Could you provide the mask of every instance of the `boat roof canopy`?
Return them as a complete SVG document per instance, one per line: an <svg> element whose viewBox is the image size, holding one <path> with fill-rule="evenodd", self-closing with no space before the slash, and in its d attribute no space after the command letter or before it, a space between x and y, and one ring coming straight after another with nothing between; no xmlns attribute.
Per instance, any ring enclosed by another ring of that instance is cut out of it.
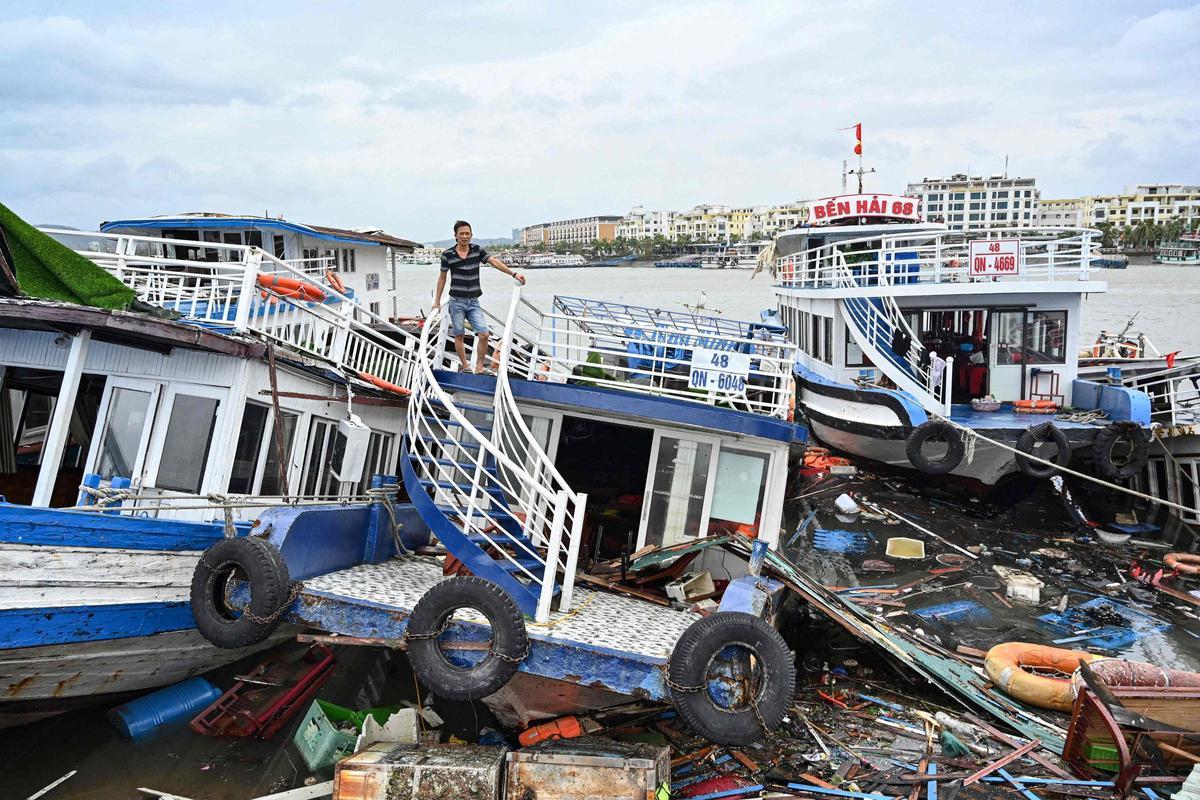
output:
<svg viewBox="0 0 1200 800"><path fill-rule="evenodd" d="M868 237L874 235L894 235L908 233L947 231L948 227L942 223L922 222L918 223L908 222L903 223L894 222L890 223L873 223L854 225L807 225L782 232L775 239L775 254L777 258L793 255L809 248L808 242L809 238L819 238L823 244L833 241Z"/></svg>
<svg viewBox="0 0 1200 800"><path fill-rule="evenodd" d="M124 232L132 230L190 228L205 230L228 228L263 230L297 233L315 239L355 244L365 246L389 246L399 248L413 249L421 247L419 243L386 234L380 230L363 231L308 225L267 217L230 216L210 213L203 213L135 219L118 220L105 222L100 226L100 232Z"/></svg>

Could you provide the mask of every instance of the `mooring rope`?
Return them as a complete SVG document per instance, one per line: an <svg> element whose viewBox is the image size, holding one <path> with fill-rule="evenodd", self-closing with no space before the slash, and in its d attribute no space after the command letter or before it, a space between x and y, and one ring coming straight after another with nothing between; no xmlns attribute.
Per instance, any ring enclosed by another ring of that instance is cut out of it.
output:
<svg viewBox="0 0 1200 800"><path fill-rule="evenodd" d="M1112 489L1187 513L1194 515L1200 515L1200 509L1189 507L1153 496L1091 475L1061 466L1054 462L1029 453L1025 453L1016 448L985 436L977 431L943 416L935 414L930 415L939 419L979 439L1035 462L1055 468L1059 472L1068 474Z"/></svg>

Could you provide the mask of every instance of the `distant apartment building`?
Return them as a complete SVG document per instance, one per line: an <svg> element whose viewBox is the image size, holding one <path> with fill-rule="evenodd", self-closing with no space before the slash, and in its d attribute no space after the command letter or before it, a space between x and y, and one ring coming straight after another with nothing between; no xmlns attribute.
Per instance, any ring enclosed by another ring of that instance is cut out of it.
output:
<svg viewBox="0 0 1200 800"><path fill-rule="evenodd" d="M542 244L551 246L559 244L586 244L596 240L611 241L617 237L617 227L622 220L621 216L594 216L543 223L523 228L521 232L520 243L527 246Z"/></svg>
<svg viewBox="0 0 1200 800"><path fill-rule="evenodd" d="M1200 219L1200 185L1166 184L1142 184L1126 188L1124 193L1044 200L1041 205L1040 224L1073 227L1092 227L1108 222L1119 228L1130 227L1146 221L1159 223L1176 218L1192 221Z"/></svg>
<svg viewBox="0 0 1200 800"><path fill-rule="evenodd" d="M669 211L645 211L642 206L636 206L619 222L617 230L617 237L631 239L652 238L656 236L672 237L675 212Z"/></svg>
<svg viewBox="0 0 1200 800"><path fill-rule="evenodd" d="M953 230L996 227L1028 227L1037 224L1039 217L1040 193L1033 178L1009 178L1000 174L987 177L956 174L943 178L924 178L920 183L909 183L905 194L921 198L923 215L927 220L944 222Z"/></svg>
<svg viewBox="0 0 1200 800"><path fill-rule="evenodd" d="M777 232L800 225L807 217L807 204L802 201L776 206L751 206L735 207L711 204L698 205L687 211L646 211L640 206L633 208L624 218L618 228L618 236L625 238L651 238L659 234L674 242L684 238L694 241L728 241L736 237L741 240L758 240L772 238Z"/></svg>

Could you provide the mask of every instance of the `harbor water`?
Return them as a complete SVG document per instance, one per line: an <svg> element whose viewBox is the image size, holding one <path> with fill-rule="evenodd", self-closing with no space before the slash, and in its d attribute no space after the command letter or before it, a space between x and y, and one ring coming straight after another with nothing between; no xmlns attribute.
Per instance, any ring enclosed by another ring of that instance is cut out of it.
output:
<svg viewBox="0 0 1200 800"><path fill-rule="evenodd" d="M683 310L681 303L695 305L704 291L708 313L719 311L726 318L758 320L761 309L774 307L771 276L763 272L752 279L750 270L682 269L658 269L648 266L602 268L594 267L537 269L525 272L528 282L524 296L540 307L547 308L554 295L600 297L610 301ZM1135 312L1140 312L1130 332L1144 332L1162 352L1200 353L1200 325L1196 325L1196 314L1200 307L1200 268L1135 263L1125 270L1097 269L1092 278L1108 282L1109 292L1089 294L1084 303L1081 342L1092 343L1101 330L1120 331ZM397 308L400 315L410 315L429 308L437 274L436 264L402 266ZM506 309L510 279L494 270L483 270L484 306L499 316Z"/></svg>

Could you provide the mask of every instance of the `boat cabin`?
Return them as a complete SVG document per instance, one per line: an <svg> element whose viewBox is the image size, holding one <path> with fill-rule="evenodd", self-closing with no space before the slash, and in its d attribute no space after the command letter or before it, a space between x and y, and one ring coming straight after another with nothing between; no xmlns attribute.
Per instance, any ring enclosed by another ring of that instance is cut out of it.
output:
<svg viewBox="0 0 1200 800"><path fill-rule="evenodd" d="M234 250L212 246L217 244L255 246L313 276L322 279L331 271L346 289L347 296L357 300L364 309L378 316L397 317L403 310L396 307L396 288L403 279L397 269L422 245L373 229L354 230L295 223L279 218L238 216L215 213L197 213L104 222L100 231L147 237L138 247L147 255L164 256L192 262L219 262L237 258ZM164 243L150 242L150 237L168 241Z"/></svg>

